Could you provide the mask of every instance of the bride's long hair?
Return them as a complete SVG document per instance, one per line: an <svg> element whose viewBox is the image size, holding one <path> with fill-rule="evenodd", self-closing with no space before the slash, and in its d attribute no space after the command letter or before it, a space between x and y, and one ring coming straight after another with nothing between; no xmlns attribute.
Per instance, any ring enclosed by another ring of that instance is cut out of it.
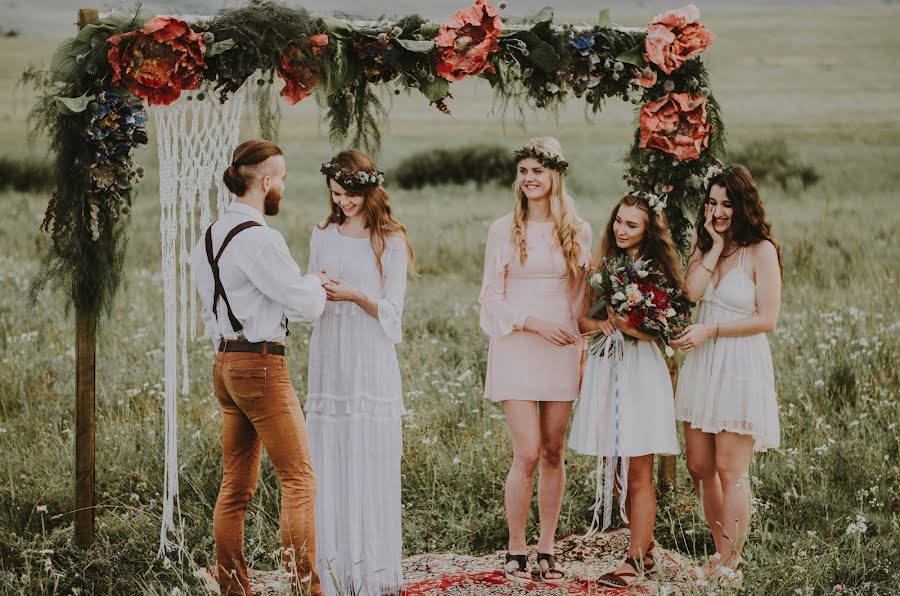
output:
<svg viewBox="0 0 900 596"><path fill-rule="evenodd" d="M387 238L394 235L400 235L404 240L408 256L409 272L415 276L414 253L406 227L393 216L389 196L381 186L371 186L362 190L358 194L364 198L361 209L366 227L369 231L371 245L376 257L376 262L380 276L384 276L382 261L382 256L385 250ZM375 163L367 154L355 149L342 151L333 157L331 161L345 169L352 174L358 172L366 172L374 174L378 171ZM348 219L339 206L331 199L330 178L326 178L326 185L328 192L329 213L318 227L322 230L331 224L341 225Z"/></svg>

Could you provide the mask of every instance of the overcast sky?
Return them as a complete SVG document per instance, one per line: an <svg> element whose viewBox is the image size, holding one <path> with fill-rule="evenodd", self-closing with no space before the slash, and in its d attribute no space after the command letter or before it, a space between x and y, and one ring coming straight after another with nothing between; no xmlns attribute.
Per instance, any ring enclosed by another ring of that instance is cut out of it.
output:
<svg viewBox="0 0 900 596"><path fill-rule="evenodd" d="M100 8L102 13L117 9L132 11L138 5L135 1L85 0L0 0L0 29L13 29L28 35L67 35L74 31L75 16L78 8ZM687 4L689 0L559 0L555 2L544 0L507 0L508 7L504 13L514 16L525 16L551 4L559 17L592 17L602 8L610 8L614 21L617 15L646 15L646 21L659 12ZM452 11L469 5L467 0L392 0L375 2L359 0L286 0L284 4L304 7L314 13L325 14L335 11L346 11L368 17L375 17L383 14L400 16L417 13L425 17L440 20ZM717 12L783 6L810 6L880 4L880 0L717 0L713 1L693 0L702 11ZM213 14L223 7L245 4L234 0L156 0L144 2L144 7L157 14Z"/></svg>

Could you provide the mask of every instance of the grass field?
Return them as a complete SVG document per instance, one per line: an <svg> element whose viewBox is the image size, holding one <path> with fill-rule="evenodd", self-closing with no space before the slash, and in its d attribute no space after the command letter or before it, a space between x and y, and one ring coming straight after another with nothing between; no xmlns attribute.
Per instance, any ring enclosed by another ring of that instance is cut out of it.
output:
<svg viewBox="0 0 900 596"><path fill-rule="evenodd" d="M819 184L803 192L763 188L786 268L781 323L771 338L783 425L782 448L755 459L752 469L755 514L744 564L748 594L825 594L841 584L846 594L900 594L900 435L898 298L900 119L897 110L900 7L707 13L703 20L719 37L705 56L733 147L758 139L782 138L823 175ZM180 561L156 561L162 479L162 318L156 152L153 145L136 156L149 172L137 198L127 262L127 284L99 337L97 391L98 545L86 553L72 546L74 323L60 294L44 294L32 305L26 293L48 239L38 229L48 197L15 193L2 195L4 219L0 226L0 577L1 594L170 594L173 587L197 594L192 568L208 564L212 551L211 513L220 474L219 409L211 394L209 342L202 338L190 345L191 392L179 400L182 498L187 548ZM511 207L510 191L502 188L444 187L416 192L391 191L397 213L410 229L422 275L410 282L404 321L406 341L398 347L409 415L404 422L404 541L406 554L428 551L485 552L506 546L501 492L511 452L501 409L480 399L487 346L477 322L477 297L487 225ZM492 113L489 85L476 81L456 86L451 118L430 110L420 98L396 97L378 164L387 170L414 150L492 140L515 148L531 135L552 134L560 138L572 166L571 187L579 208L598 234L623 187L620 161L634 132L631 106L610 103L597 121L586 124L581 103L574 101L556 118L530 113L525 129ZM280 134L291 176L282 214L271 222L284 233L297 260L305 264L310 227L326 213L326 197L317 166L333 152L312 99L285 110ZM5 154L42 153L41 143L26 149L24 117L30 105L30 92L14 84L29 63L47 62L58 40L0 38L0 143ZM698 558L712 545L680 457L678 487L660 506L657 540ZM253 567L272 568L277 546L278 484L267 461L248 519L247 554ZM593 490L592 461L570 454L568 482L559 533L584 531ZM289 344L297 393L305 393L306 333L299 329ZM253 120L246 119L242 137L254 136Z"/></svg>

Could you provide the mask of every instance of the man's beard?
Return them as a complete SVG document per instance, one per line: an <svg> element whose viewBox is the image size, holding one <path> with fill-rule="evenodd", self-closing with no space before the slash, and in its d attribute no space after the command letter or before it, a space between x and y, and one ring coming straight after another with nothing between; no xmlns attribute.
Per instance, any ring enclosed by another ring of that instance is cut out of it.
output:
<svg viewBox="0 0 900 596"><path fill-rule="evenodd" d="M274 188L271 188L264 198L264 214L267 216L274 216L278 214L280 205L281 196L281 192Z"/></svg>

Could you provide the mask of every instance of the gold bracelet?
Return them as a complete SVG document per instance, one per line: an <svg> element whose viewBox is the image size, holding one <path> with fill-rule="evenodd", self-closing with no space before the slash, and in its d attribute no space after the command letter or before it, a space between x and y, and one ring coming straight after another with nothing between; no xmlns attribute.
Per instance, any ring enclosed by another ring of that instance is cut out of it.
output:
<svg viewBox="0 0 900 596"><path fill-rule="evenodd" d="M708 268L702 260L700 261L699 262L700 266L708 272L708 273L713 274L714 272L713 270Z"/></svg>

